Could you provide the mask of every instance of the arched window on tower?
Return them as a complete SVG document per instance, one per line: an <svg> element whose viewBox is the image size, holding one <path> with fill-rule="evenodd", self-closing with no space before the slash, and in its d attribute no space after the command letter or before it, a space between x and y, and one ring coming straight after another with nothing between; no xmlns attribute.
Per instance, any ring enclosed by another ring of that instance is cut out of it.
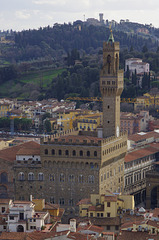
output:
<svg viewBox="0 0 159 240"><path fill-rule="evenodd" d="M34 175L31 171L28 175L28 179L29 181L33 181L34 179Z"/></svg>
<svg viewBox="0 0 159 240"><path fill-rule="evenodd" d="M94 183L94 176L93 175L89 175L88 178L88 183Z"/></svg>
<svg viewBox="0 0 159 240"><path fill-rule="evenodd" d="M74 175L72 174L68 176L70 177L68 178L69 182L74 182L75 180Z"/></svg>
<svg viewBox="0 0 159 240"><path fill-rule="evenodd" d="M109 55L108 54L107 58L108 72L108 74L110 74L111 64L111 56Z"/></svg>
<svg viewBox="0 0 159 240"><path fill-rule="evenodd" d="M115 69L117 74L118 68L118 54L116 54L115 65Z"/></svg>
<svg viewBox="0 0 159 240"><path fill-rule="evenodd" d="M39 173L38 175L38 179L39 181L43 181L44 180L44 176L43 173Z"/></svg>
<svg viewBox="0 0 159 240"><path fill-rule="evenodd" d="M54 174L50 174L49 176L49 180L54 182L55 180L55 175Z"/></svg>
<svg viewBox="0 0 159 240"><path fill-rule="evenodd" d="M59 178L60 182L64 182L65 181L65 177L63 173L60 174L60 180Z"/></svg>
<svg viewBox="0 0 159 240"><path fill-rule="evenodd" d="M83 183L84 182L84 178L83 175L79 175L78 181L80 182L78 183Z"/></svg>
<svg viewBox="0 0 159 240"><path fill-rule="evenodd" d="M48 155L48 149L45 149L45 155Z"/></svg>
<svg viewBox="0 0 159 240"><path fill-rule="evenodd" d="M24 181L24 174L25 173L21 172L18 174L18 180L23 181Z"/></svg>

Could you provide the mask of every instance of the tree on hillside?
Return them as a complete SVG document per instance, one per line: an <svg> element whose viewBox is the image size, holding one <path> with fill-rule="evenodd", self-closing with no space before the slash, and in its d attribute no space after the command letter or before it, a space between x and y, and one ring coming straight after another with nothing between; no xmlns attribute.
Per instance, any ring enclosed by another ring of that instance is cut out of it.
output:
<svg viewBox="0 0 159 240"><path fill-rule="evenodd" d="M50 133L51 131L51 124L50 120L46 119L44 121L44 131L46 131L46 133Z"/></svg>

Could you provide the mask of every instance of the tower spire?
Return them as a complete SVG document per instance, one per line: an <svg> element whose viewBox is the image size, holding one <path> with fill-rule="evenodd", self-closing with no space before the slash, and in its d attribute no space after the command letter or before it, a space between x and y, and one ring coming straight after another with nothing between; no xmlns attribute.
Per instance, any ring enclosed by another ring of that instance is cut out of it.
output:
<svg viewBox="0 0 159 240"><path fill-rule="evenodd" d="M107 42L109 43L110 41L111 43L114 42L114 37L112 32L111 25L109 26L110 30L110 35Z"/></svg>

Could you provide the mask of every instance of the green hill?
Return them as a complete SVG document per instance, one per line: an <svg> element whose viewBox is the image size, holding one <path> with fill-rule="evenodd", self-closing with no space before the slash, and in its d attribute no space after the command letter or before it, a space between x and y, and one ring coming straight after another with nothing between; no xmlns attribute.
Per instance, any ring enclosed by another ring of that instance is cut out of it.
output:
<svg viewBox="0 0 159 240"><path fill-rule="evenodd" d="M53 79L54 78L61 74L65 69L57 69L53 70L40 70L32 72L22 74L18 77L15 79L7 81L1 84L0 91L0 97L15 97L21 99L36 99L48 89Z"/></svg>

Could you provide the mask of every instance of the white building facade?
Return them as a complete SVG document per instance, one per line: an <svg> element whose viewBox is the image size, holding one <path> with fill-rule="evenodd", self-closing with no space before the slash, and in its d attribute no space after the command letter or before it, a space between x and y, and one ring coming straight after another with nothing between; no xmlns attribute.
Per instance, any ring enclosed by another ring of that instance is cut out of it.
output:
<svg viewBox="0 0 159 240"><path fill-rule="evenodd" d="M142 62L142 59L136 58L128 58L130 59L126 59L125 64L125 70L126 72L128 68L131 74L136 72L136 74L149 73L150 69L150 67L149 63L146 63Z"/></svg>
<svg viewBox="0 0 159 240"><path fill-rule="evenodd" d="M29 232L37 230L37 231L41 231L42 227L44 227L46 223L49 223L50 221L50 216L48 212L35 212L34 209L35 204L31 201L14 201L9 207L8 221L6 222L8 223L7 230L11 232Z"/></svg>

